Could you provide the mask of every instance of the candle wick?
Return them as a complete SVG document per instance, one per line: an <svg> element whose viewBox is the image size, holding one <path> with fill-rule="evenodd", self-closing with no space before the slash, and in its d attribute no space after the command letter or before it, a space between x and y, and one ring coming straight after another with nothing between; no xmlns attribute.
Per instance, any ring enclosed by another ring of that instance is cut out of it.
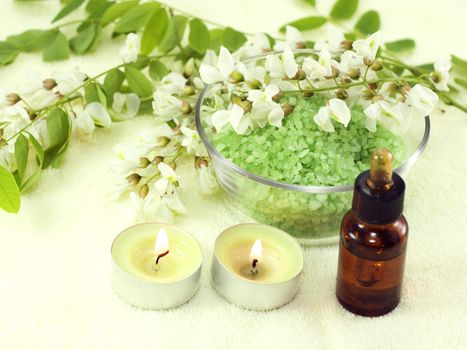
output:
<svg viewBox="0 0 467 350"><path fill-rule="evenodd" d="M160 258L161 258L167 255L168 253L169 255L169 250L167 250L167 251L158 255L155 263L157 265L159 262Z"/></svg>
<svg viewBox="0 0 467 350"><path fill-rule="evenodd" d="M259 271L257 266L258 262L258 259L253 259L252 264L250 271L250 275L254 276L258 275Z"/></svg>

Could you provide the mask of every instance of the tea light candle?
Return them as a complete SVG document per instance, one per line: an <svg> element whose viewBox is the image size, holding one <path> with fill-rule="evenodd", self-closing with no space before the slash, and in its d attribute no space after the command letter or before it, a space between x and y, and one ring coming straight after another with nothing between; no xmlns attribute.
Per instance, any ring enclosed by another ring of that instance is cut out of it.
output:
<svg viewBox="0 0 467 350"><path fill-rule="evenodd" d="M241 224L229 228L222 232L216 239L212 267L212 283L215 290L228 301L241 307L254 310L268 310L277 308L287 303L293 299L299 288L304 259L302 249L296 240L286 233L274 227L260 224Z"/></svg>
<svg viewBox="0 0 467 350"><path fill-rule="evenodd" d="M157 310L174 308L190 300L199 289L202 260L202 255L200 247L196 240L188 233L172 225L153 223L145 223L128 228L116 237L111 247L112 265L112 287L116 293L129 303L140 308Z"/></svg>

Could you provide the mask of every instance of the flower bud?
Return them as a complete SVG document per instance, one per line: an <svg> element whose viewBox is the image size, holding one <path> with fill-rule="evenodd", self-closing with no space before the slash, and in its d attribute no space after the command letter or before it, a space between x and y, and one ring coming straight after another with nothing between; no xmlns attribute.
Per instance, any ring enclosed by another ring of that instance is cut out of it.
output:
<svg viewBox="0 0 467 350"><path fill-rule="evenodd" d="M182 94L184 96L191 96L195 93L195 89L190 85L188 85L184 87Z"/></svg>
<svg viewBox="0 0 467 350"><path fill-rule="evenodd" d="M237 71L235 71L230 74L230 82L236 84L234 83L239 83L244 81L244 76L241 72Z"/></svg>
<svg viewBox="0 0 467 350"><path fill-rule="evenodd" d="M272 95L272 100L276 102L280 100L283 96L283 92L281 91L278 92L278 93L273 96Z"/></svg>
<svg viewBox="0 0 467 350"><path fill-rule="evenodd" d="M409 92L411 88L409 84L408 83L404 83L400 88L400 92L403 94L405 94Z"/></svg>
<svg viewBox="0 0 467 350"><path fill-rule="evenodd" d="M188 115L192 112L192 108L190 104L190 103L186 102L188 101L183 101L181 108L182 113L186 115Z"/></svg>
<svg viewBox="0 0 467 350"><path fill-rule="evenodd" d="M7 95L6 98L8 104L13 105L17 103L17 102L21 100L21 98L18 94L14 93L11 93Z"/></svg>
<svg viewBox="0 0 467 350"><path fill-rule="evenodd" d="M195 157L194 165L196 169L199 169L204 166L205 167L209 166L208 165L208 161L205 159L201 157Z"/></svg>
<svg viewBox="0 0 467 350"><path fill-rule="evenodd" d="M140 157L139 159L139 163L141 168L145 168L151 164L150 160L148 158L144 157Z"/></svg>
<svg viewBox="0 0 467 350"><path fill-rule="evenodd" d="M383 66L380 61L376 61L369 67L374 71L379 71L383 69Z"/></svg>
<svg viewBox="0 0 467 350"><path fill-rule="evenodd" d="M291 105L293 104L286 103L281 106L284 113L284 116L286 116L290 115L293 111L295 107L295 106Z"/></svg>
<svg viewBox="0 0 467 350"><path fill-rule="evenodd" d="M361 74L360 70L356 68L353 68L349 70L348 75L351 79L355 80L360 78Z"/></svg>
<svg viewBox="0 0 467 350"><path fill-rule="evenodd" d="M184 70L183 75L187 78L191 77L193 75L194 67L194 59L192 58L190 58L186 63L184 67Z"/></svg>
<svg viewBox="0 0 467 350"><path fill-rule="evenodd" d="M252 102L250 101L242 101L239 105L244 111L244 113L249 113L251 111L252 107Z"/></svg>
<svg viewBox="0 0 467 350"><path fill-rule="evenodd" d="M336 91L336 96L338 99L345 100L348 98L348 94L347 90L344 89L340 89Z"/></svg>
<svg viewBox="0 0 467 350"><path fill-rule="evenodd" d="M301 42L297 42L296 45L296 49L302 49L306 48L306 43L302 41Z"/></svg>
<svg viewBox="0 0 467 350"><path fill-rule="evenodd" d="M310 97L314 96L314 92L310 91L307 91L303 93L303 96L306 97Z"/></svg>
<svg viewBox="0 0 467 350"><path fill-rule="evenodd" d="M27 112L30 120L33 121L35 120L38 114L37 113L32 111L32 110L27 109Z"/></svg>
<svg viewBox="0 0 467 350"><path fill-rule="evenodd" d="M157 143L158 147L164 147L170 142L170 138L169 138L165 136L162 136L157 138Z"/></svg>
<svg viewBox="0 0 467 350"><path fill-rule="evenodd" d="M230 99L230 101L234 104L238 104L239 106L242 101L242 98L240 96L233 93L232 92Z"/></svg>
<svg viewBox="0 0 467 350"><path fill-rule="evenodd" d="M344 50L351 50L352 48L353 42L349 40L343 40L342 42L341 40L340 47Z"/></svg>
<svg viewBox="0 0 467 350"><path fill-rule="evenodd" d="M53 89L56 85L57 87L57 82L53 79L50 78L43 80L42 84L44 89L49 91Z"/></svg>
<svg viewBox="0 0 467 350"><path fill-rule="evenodd" d="M160 156L156 156L152 161L152 163L156 165L164 161L164 157Z"/></svg>
<svg viewBox="0 0 467 350"><path fill-rule="evenodd" d="M374 95L371 100L373 104L374 103L375 103L381 100L383 100L383 96L379 95Z"/></svg>
<svg viewBox="0 0 467 350"><path fill-rule="evenodd" d="M367 57L366 56L363 60L365 65L368 66L372 66L374 62L374 60L370 59Z"/></svg>
<svg viewBox="0 0 467 350"><path fill-rule="evenodd" d="M331 76L327 76L324 78L329 79L334 79L339 76L340 72L339 71L336 67L332 66L331 69L332 67L332 72Z"/></svg>
<svg viewBox="0 0 467 350"><path fill-rule="evenodd" d="M296 75L291 79L294 80L302 80L306 79L306 74L302 68L298 68Z"/></svg>
<svg viewBox="0 0 467 350"><path fill-rule="evenodd" d="M132 174L126 177L127 182L131 185L134 186L138 185L141 179L141 176L135 173L136 174Z"/></svg>
<svg viewBox="0 0 467 350"><path fill-rule="evenodd" d="M147 184L143 185L139 190L138 193L139 197L143 199L146 198L149 192L149 186Z"/></svg>
<svg viewBox="0 0 467 350"><path fill-rule="evenodd" d="M369 83L368 86L371 90L375 91L378 87L378 84L376 83Z"/></svg>
<svg viewBox="0 0 467 350"><path fill-rule="evenodd" d="M438 83L441 82L442 78L442 76L440 72L436 71L431 74L431 78L434 83Z"/></svg>
<svg viewBox="0 0 467 350"><path fill-rule="evenodd" d="M260 81L256 79L252 79L247 81L247 85L252 89L260 89L262 85Z"/></svg>
<svg viewBox="0 0 467 350"><path fill-rule="evenodd" d="M175 161L171 161L168 165L175 171L177 167L177 165Z"/></svg>
<svg viewBox="0 0 467 350"><path fill-rule="evenodd" d="M367 100L371 100L375 95L374 91L370 89L365 89L362 94L363 99Z"/></svg>

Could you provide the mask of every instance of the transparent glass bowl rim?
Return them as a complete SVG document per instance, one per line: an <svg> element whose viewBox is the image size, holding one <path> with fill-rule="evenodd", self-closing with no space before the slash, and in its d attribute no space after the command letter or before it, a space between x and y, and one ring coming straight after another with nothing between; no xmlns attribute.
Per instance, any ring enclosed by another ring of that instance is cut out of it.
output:
<svg viewBox="0 0 467 350"><path fill-rule="evenodd" d="M238 166L223 156L209 141L202 125L201 118L201 110L205 95L212 85L207 85L201 93L197 101L195 112L195 122L198 133L209 154L222 164L239 174L257 182L273 187L281 189L299 192L314 193L321 193L319 194L345 192L353 190L354 184L343 185L325 186L302 185L292 184L273 180L250 172ZM398 167L394 171L400 174L404 174L408 172L424 151L427 145L430 133L430 119L428 115L424 119L425 128L423 136L414 153ZM276 54L282 51L272 52L250 57L242 62L248 62L254 60L261 59L272 53ZM294 50L294 53L304 54L308 53L312 54L318 51L311 49Z"/></svg>

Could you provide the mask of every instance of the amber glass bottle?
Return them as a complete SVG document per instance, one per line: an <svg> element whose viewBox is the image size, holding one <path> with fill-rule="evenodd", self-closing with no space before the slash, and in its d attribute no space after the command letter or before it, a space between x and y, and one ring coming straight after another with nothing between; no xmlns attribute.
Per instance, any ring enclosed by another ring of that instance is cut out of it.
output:
<svg viewBox="0 0 467 350"><path fill-rule="evenodd" d="M338 300L345 308L354 313L365 316L377 316L385 314L393 310L399 303L403 278L408 232L408 226L405 218L402 214L405 188L404 182L400 176L392 172L392 156L390 152L384 149L378 149L372 155L370 171L363 172L356 178L352 208L342 219L340 241L336 295Z"/></svg>

